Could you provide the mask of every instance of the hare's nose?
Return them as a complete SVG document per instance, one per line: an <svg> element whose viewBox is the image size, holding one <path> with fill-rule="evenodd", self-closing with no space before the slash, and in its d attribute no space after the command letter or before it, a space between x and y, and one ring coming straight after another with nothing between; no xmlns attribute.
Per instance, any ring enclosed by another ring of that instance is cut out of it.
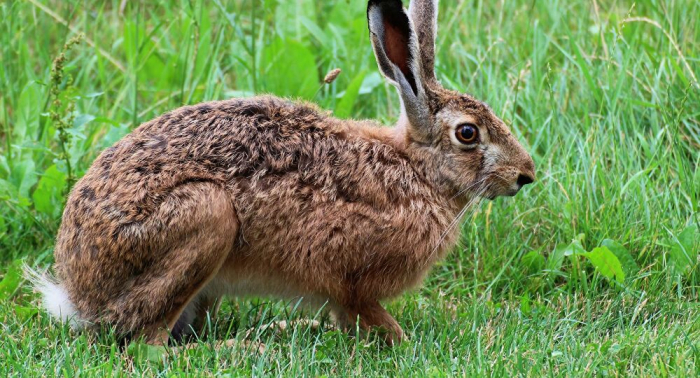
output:
<svg viewBox="0 0 700 378"><path fill-rule="evenodd" d="M517 184L519 188L521 188L526 185L533 183L535 179L533 175L529 174L526 174L520 173L517 179Z"/></svg>

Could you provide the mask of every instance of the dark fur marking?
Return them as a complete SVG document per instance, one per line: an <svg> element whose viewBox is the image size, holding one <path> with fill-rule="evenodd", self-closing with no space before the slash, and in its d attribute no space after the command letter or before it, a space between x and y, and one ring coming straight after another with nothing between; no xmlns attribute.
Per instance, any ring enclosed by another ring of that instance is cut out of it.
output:
<svg viewBox="0 0 700 378"><path fill-rule="evenodd" d="M72 222L76 233L79 233L82 228L82 224L77 217L74 217Z"/></svg>
<svg viewBox="0 0 700 378"><path fill-rule="evenodd" d="M196 108L198 110L200 114L205 114L209 113L213 111L213 108L209 105L205 103L206 104L202 104Z"/></svg>
<svg viewBox="0 0 700 378"><path fill-rule="evenodd" d="M80 192L82 199L89 201L94 201L96 198L94 190L88 187L83 187L80 191Z"/></svg>
<svg viewBox="0 0 700 378"><path fill-rule="evenodd" d="M163 168L164 163L160 161L155 161L152 166L152 173L157 175L161 173Z"/></svg>
<svg viewBox="0 0 700 378"><path fill-rule="evenodd" d="M239 114L244 116L253 118L254 125L257 126L261 123L265 122L270 120L270 116L268 110L264 107L258 104L249 103L242 106L238 109Z"/></svg>

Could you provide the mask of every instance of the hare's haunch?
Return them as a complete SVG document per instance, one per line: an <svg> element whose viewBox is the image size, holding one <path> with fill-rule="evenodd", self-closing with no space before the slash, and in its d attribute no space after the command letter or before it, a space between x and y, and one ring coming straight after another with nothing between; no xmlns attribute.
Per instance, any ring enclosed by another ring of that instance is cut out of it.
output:
<svg viewBox="0 0 700 378"><path fill-rule="evenodd" d="M214 312L221 296L270 296L301 299L310 306L325 306L342 326L352 329L358 320L361 328L384 327L388 344L401 341L402 328L378 303L419 284L432 265L456 244L462 211L480 198L514 194L535 178L533 160L487 105L469 96L442 88L434 74L437 0L413 0L407 13L399 0L371 0L367 6L370 37L381 72L399 90L403 112L395 128L381 127L377 122L337 120L314 106L272 97L225 100L180 108L144 124L103 153L73 189L66 206L55 249L57 280L42 274L33 277L48 310L79 327L111 326L124 335L144 335L156 343L199 329L208 312Z"/></svg>

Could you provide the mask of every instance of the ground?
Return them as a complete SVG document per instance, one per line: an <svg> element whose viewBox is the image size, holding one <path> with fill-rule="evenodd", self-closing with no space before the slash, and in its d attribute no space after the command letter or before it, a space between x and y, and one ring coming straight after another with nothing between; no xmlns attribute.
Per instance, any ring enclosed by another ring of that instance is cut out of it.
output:
<svg viewBox="0 0 700 378"><path fill-rule="evenodd" d="M68 185L83 174L97 154L139 124L180 105L266 92L313 101L340 117L375 118L389 124L397 118L398 97L381 80L369 45L363 2L325 1L104 1L9 0L0 4L0 322L0 375L29 376L180 375L293 376L697 376L700 369L700 285L698 220L700 177L700 3L694 0L636 1L443 1L440 6L437 73L444 86L469 93L489 103L534 157L538 179L516 197L481 203L464 219L460 245L431 272L423 287L387 303L410 340L390 350L372 336L352 337L334 330L322 317L295 311L295 304L260 298L226 301L208 336L187 350L150 348L136 343L121 348L108 332L98 336L72 331L37 309L38 299L19 275L22 262L45 269L52 263L52 247ZM337 67L343 71L333 84L322 84L323 75ZM318 318L318 328L303 319ZM273 324L288 321L284 331Z"/></svg>

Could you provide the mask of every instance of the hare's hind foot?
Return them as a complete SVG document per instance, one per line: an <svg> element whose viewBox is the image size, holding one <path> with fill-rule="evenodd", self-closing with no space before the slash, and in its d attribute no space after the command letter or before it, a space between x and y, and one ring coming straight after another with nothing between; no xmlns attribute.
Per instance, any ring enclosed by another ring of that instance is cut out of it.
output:
<svg viewBox="0 0 700 378"><path fill-rule="evenodd" d="M125 293L110 305L119 315L117 325L136 331L150 343L157 344L167 343L171 335L176 339L205 324L207 311L213 311L216 307L216 299L197 295L215 275L232 250L239 226L235 211L230 198L224 190L211 183L192 183L176 188L160 207L153 219L159 220L168 219L168 227L165 235L159 235L158 245L167 246L168 250L162 252L164 257L161 263L151 267L134 280Z"/></svg>
<svg viewBox="0 0 700 378"><path fill-rule="evenodd" d="M214 321L221 303L221 298L203 294L203 290L188 304L180 315L178 319L171 329L171 336L174 342L180 343L189 341L194 337L202 337L207 333L209 323Z"/></svg>
<svg viewBox="0 0 700 378"><path fill-rule="evenodd" d="M353 332L358 324L360 331L367 333L374 332L378 332L380 336L388 346L392 347L401 343L405 337L402 329L396 320L382 306L377 300L371 300L358 305L346 306L342 312L337 312L334 314L339 325L351 333Z"/></svg>

